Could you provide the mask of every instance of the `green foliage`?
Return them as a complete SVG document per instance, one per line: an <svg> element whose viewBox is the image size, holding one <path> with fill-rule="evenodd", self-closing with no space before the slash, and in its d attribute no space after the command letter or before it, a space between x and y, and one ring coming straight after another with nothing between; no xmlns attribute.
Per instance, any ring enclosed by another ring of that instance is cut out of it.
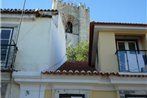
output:
<svg viewBox="0 0 147 98"><path fill-rule="evenodd" d="M88 61L88 51L89 45L88 47L88 42L80 42L82 43L78 43L80 44L75 47L71 47L73 46L67 48L67 57L69 61Z"/></svg>

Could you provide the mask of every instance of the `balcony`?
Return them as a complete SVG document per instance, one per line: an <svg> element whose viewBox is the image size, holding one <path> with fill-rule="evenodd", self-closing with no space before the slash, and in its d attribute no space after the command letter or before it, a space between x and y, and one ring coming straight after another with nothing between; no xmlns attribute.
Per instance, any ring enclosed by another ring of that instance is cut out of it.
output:
<svg viewBox="0 0 147 98"><path fill-rule="evenodd" d="M0 59L1 65L1 71L7 71L13 68L14 67L14 63L17 51L18 50L15 44L7 45L3 45L5 44L1 45L1 61Z"/></svg>
<svg viewBox="0 0 147 98"><path fill-rule="evenodd" d="M134 50L136 51L132 50L134 51L130 50L117 50L116 53L118 59L119 71L120 72L136 72L143 73L147 73L147 50Z"/></svg>

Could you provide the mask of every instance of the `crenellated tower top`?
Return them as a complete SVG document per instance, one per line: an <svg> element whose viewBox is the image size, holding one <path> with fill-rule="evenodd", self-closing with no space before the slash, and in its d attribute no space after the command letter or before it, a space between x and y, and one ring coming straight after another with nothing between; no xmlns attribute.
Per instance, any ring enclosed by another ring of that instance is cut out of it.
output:
<svg viewBox="0 0 147 98"><path fill-rule="evenodd" d="M52 7L52 9L57 9L59 12L61 14L65 29L65 31L67 36L67 40L68 42L73 41L70 43L74 43L74 45L76 45L80 42L87 40L88 40L89 31L90 15L89 16L90 11L88 7L86 7L86 5L82 3L76 4L78 3L70 2L65 2L62 0L53 0ZM74 36L75 38L72 37Z"/></svg>
<svg viewBox="0 0 147 98"><path fill-rule="evenodd" d="M72 7L77 8L77 9L81 7L82 8L86 10L89 10L88 6L87 8L85 4L81 3L78 4L74 2L75 3L71 2L65 2L62 0L52 0L52 9L56 9L54 10L58 9L56 10L61 10L63 7L68 6Z"/></svg>

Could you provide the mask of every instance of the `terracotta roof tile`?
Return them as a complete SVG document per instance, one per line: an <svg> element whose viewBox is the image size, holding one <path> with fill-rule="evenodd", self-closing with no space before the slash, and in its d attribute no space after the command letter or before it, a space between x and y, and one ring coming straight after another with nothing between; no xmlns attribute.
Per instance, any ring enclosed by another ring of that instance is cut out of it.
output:
<svg viewBox="0 0 147 98"><path fill-rule="evenodd" d="M0 9L0 12L3 14L21 14L23 10L24 15L25 14L35 14L37 18L38 17L51 17L53 15L58 15L58 11L57 10L43 9L36 9L38 10L34 9L24 9L26 10L18 9ZM45 13L44 14L44 12L45 12Z"/></svg>
<svg viewBox="0 0 147 98"><path fill-rule="evenodd" d="M88 66L88 62L83 62L77 61L79 62L75 61L77 62L67 62L65 63L59 68L55 71L50 71L42 72L42 74L55 75L79 75L77 76L81 75L94 76L107 76L107 77L111 76L126 77L147 77L147 75L131 74L120 74L117 72L107 72L97 71L95 68Z"/></svg>
<svg viewBox="0 0 147 98"><path fill-rule="evenodd" d="M147 75L141 75L137 74L139 75L133 74L135 75L131 74L120 74L117 72L106 72L92 71L76 71L78 70L72 71L71 70L67 71L63 70L65 71L56 70L58 71L53 71L47 72L47 71L42 73L42 74L55 75L78 75L79 77L79 75L94 76L108 76L106 77L110 76L125 77L147 77Z"/></svg>
<svg viewBox="0 0 147 98"><path fill-rule="evenodd" d="M93 67L90 67L88 64L88 62L82 61L69 61L67 62L66 62L59 68L56 70L65 71L63 70L70 71L77 71L75 72L80 71L93 71L97 70Z"/></svg>
<svg viewBox="0 0 147 98"><path fill-rule="evenodd" d="M100 25L120 25L124 26L122 25L126 26L124 25L129 26L143 26L147 27L147 24L141 23L128 23L114 22L98 22L92 21L91 24Z"/></svg>

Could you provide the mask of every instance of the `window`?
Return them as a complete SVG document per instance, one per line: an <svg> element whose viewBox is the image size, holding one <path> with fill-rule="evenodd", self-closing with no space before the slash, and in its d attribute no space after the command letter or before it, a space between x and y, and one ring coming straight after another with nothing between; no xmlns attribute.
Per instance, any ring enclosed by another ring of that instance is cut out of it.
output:
<svg viewBox="0 0 147 98"><path fill-rule="evenodd" d="M72 30L73 26L71 22L69 20L66 25L65 32L70 33L72 33Z"/></svg>
<svg viewBox="0 0 147 98"><path fill-rule="evenodd" d="M117 49L120 50L130 50L131 51L138 50L137 47L137 42L135 41L117 41Z"/></svg>
<svg viewBox="0 0 147 98"><path fill-rule="evenodd" d="M86 90L76 89L58 89L60 90L56 89L55 92L55 98L89 98L90 96L90 92Z"/></svg>
<svg viewBox="0 0 147 98"><path fill-rule="evenodd" d="M1 43L1 60L2 64L4 62L6 62L7 56L9 52L9 47L10 49L9 45L11 44L12 35L13 31L13 28L0 28L1 33L0 31L1 39L0 38Z"/></svg>
<svg viewBox="0 0 147 98"><path fill-rule="evenodd" d="M147 95L125 95L125 98L147 98Z"/></svg>
<svg viewBox="0 0 147 98"><path fill-rule="evenodd" d="M60 93L59 98L85 98L84 94L61 94Z"/></svg>
<svg viewBox="0 0 147 98"><path fill-rule="evenodd" d="M135 41L117 41L117 49L122 51L125 50L123 51L128 50L129 50L129 52L133 54L134 53L136 52L137 49L138 51L137 46L137 42Z"/></svg>
<svg viewBox="0 0 147 98"><path fill-rule="evenodd" d="M137 39L135 40L122 39L118 39L116 40L117 54L118 58L119 70L122 72L147 72L146 67L147 60L146 55L146 51L142 50L139 50L138 44L138 40Z"/></svg>

